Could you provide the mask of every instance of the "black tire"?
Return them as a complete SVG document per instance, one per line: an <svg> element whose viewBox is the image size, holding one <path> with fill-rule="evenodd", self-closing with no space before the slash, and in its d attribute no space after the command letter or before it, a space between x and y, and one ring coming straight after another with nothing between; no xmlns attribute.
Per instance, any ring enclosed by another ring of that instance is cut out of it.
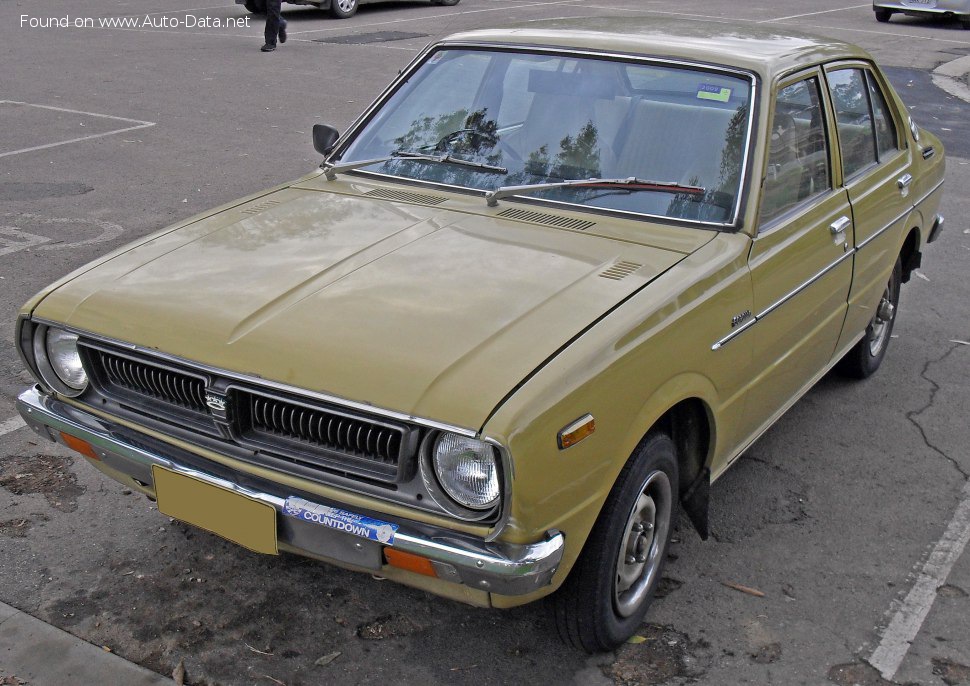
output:
<svg viewBox="0 0 970 686"><path fill-rule="evenodd" d="M970 16L960 16L960 22L964 30L970 30Z"/></svg>
<svg viewBox="0 0 970 686"><path fill-rule="evenodd" d="M876 20L881 23L885 23L889 22L891 17L893 13L891 10L883 8L875 8L874 12Z"/></svg>
<svg viewBox="0 0 970 686"><path fill-rule="evenodd" d="M359 0L331 0L329 12L335 18L342 19L351 17L357 12L359 4Z"/></svg>
<svg viewBox="0 0 970 686"><path fill-rule="evenodd" d="M872 375L880 367L891 339L891 334L898 310L902 272L901 261L898 257L881 299L863 337L840 361L837 366L837 371L844 375L852 378L863 379Z"/></svg>
<svg viewBox="0 0 970 686"><path fill-rule="evenodd" d="M265 0L244 0L244 6L249 12L257 14L264 14L266 10L265 4Z"/></svg>
<svg viewBox="0 0 970 686"><path fill-rule="evenodd" d="M653 433L644 440L621 472L592 530L583 550L563 585L551 599L557 627L563 640L582 650L592 653L612 650L626 641L639 627L650 605L661 576L678 508L678 466L674 444L666 434Z"/></svg>
<svg viewBox="0 0 970 686"><path fill-rule="evenodd" d="M451 6L457 5L461 0L432 0L431 3L432 5Z"/></svg>

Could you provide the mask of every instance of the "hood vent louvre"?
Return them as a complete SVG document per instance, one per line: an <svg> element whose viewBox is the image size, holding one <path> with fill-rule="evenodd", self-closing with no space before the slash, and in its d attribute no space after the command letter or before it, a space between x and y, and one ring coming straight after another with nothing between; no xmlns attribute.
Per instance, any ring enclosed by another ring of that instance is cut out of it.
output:
<svg viewBox="0 0 970 686"><path fill-rule="evenodd" d="M271 200L267 200L251 207L240 211L244 214L251 215L255 215L272 208L281 203L279 201Z"/></svg>
<svg viewBox="0 0 970 686"><path fill-rule="evenodd" d="M516 208L509 208L498 214L499 217L521 221L542 224L555 227L577 230L585 230L595 225L595 222L587 220L558 216L535 211L524 210Z"/></svg>
<svg viewBox="0 0 970 686"><path fill-rule="evenodd" d="M643 265L631 262L621 261L616 263L604 271L599 274L600 277L615 280L620 280L631 274Z"/></svg>
<svg viewBox="0 0 970 686"><path fill-rule="evenodd" d="M366 196L384 199L394 201L398 201L418 204L437 205L447 200L445 196L440 196L403 191L383 188L378 188L365 193Z"/></svg>

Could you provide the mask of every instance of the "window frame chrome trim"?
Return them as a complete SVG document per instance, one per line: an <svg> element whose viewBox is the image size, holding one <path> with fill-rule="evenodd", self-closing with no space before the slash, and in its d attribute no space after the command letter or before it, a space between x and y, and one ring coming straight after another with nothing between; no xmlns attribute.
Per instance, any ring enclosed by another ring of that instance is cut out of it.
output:
<svg viewBox="0 0 970 686"><path fill-rule="evenodd" d="M563 46L543 46L526 43L511 43L480 41L449 41L445 40L428 45L416 56L347 129L336 142L332 153L320 164L323 168L331 159L343 153L348 145L370 119L425 61L430 54L439 49L468 48L476 50L493 50L509 52L525 52L591 58L698 69L728 74L748 81L750 85L747 133L744 143L737 195L730 222L713 222L687 219L605 208L532 197L513 196L517 201L545 205L556 208L644 221L663 221L694 227L740 230L743 225L743 209L747 199L745 191L748 186L755 122L755 110L759 108L759 77L754 71L706 62L630 53ZM360 170L347 173L468 193L484 197L485 190Z"/></svg>
<svg viewBox="0 0 970 686"><path fill-rule="evenodd" d="M829 188L806 198L779 214L763 223L761 215L764 199L764 189L768 166L769 150L765 150L763 162L763 175L759 181L760 191L754 236L758 238L778 230L794 217L830 199L835 193L844 191L843 185L836 185L836 162L841 162L836 158L830 131L829 100L830 96L825 79L824 66L820 64L805 68L800 68L776 79L775 99L767 104L770 109L773 124L778 91L801 82L815 79L820 110L824 127L829 179Z"/></svg>

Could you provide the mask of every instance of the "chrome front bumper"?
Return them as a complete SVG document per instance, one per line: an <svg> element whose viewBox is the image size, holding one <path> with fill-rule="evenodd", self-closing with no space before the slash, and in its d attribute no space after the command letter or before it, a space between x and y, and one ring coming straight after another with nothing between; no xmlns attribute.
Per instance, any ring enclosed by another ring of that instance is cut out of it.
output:
<svg viewBox="0 0 970 686"><path fill-rule="evenodd" d="M144 434L138 434L69 405L35 387L22 392L17 401L18 411L30 427L43 438L64 444L60 431L90 443L105 466L128 477L146 489L154 491L151 466L157 465L271 505L277 510L277 534L281 549L354 567L380 571L384 565L384 544L284 515L285 498L295 495L323 505L342 508L340 503L330 502L313 495L291 492L283 485L231 471L204 458ZM562 556L565 539L560 532L550 531L542 541L529 545L515 545L491 542L462 533L373 513L358 512L399 525L392 547L429 559L439 579L502 595L521 595L530 593L549 584Z"/></svg>

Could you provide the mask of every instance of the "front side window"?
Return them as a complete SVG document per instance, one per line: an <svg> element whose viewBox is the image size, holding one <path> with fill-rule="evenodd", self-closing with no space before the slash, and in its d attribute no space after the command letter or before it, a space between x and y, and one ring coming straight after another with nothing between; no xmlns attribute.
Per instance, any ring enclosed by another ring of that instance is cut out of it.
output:
<svg viewBox="0 0 970 686"><path fill-rule="evenodd" d="M653 186L559 188L528 193L528 197L589 207L720 224L733 223L737 213L748 134L752 80L729 73L653 63L612 60L582 56L459 48L434 51L365 123L342 152L341 163L398 155L402 158L366 166L365 171L485 191L502 187L580 179L636 179L661 183ZM403 159L406 152L447 156L478 166L445 161Z"/></svg>
<svg viewBox="0 0 970 686"><path fill-rule="evenodd" d="M828 152L818 78L811 77L780 89L775 101L760 221L765 223L831 188Z"/></svg>
<svg viewBox="0 0 970 686"><path fill-rule="evenodd" d="M868 94L868 87L862 69L841 69L828 74L828 81L836 116L844 177L849 178L868 166L876 163L877 159L876 144Z"/></svg>

